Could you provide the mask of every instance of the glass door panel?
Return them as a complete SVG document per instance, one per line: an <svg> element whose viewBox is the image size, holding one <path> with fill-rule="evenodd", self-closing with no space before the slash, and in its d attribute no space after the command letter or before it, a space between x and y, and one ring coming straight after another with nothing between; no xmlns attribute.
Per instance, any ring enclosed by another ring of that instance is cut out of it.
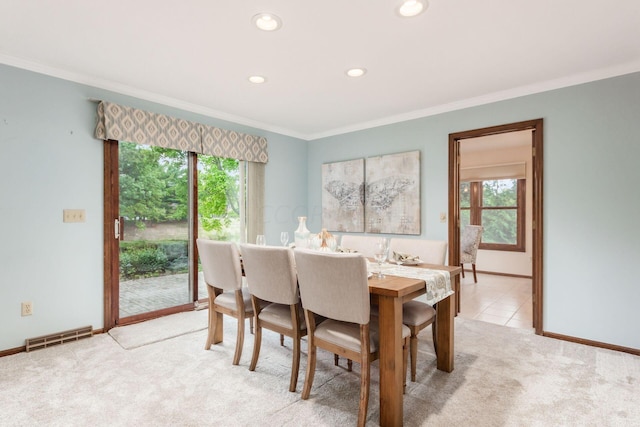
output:
<svg viewBox="0 0 640 427"><path fill-rule="evenodd" d="M121 234L119 244L119 319L186 304L192 301L189 277L189 157L187 152L124 142L119 142L119 209Z"/></svg>
<svg viewBox="0 0 640 427"><path fill-rule="evenodd" d="M240 189L240 161L233 159L228 159L204 155L198 155L198 237L208 239L241 242L241 225L240 216L242 199ZM199 299L208 299L207 290L201 268L199 268Z"/></svg>

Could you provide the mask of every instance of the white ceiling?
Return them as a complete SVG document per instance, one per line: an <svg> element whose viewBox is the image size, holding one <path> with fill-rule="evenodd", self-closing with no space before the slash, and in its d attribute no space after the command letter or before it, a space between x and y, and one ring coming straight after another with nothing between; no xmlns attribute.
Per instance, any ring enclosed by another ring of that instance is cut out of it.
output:
<svg viewBox="0 0 640 427"><path fill-rule="evenodd" d="M192 111L304 139L312 139L433 114L618 75L640 71L640 0L613 0L609 2L590 0L431 0L429 10L415 18L401 18L394 12L398 2L391 0L105 0L0 0L0 62L111 90ZM273 12L283 19L283 29L270 34L252 27L251 17L259 12ZM361 79L346 78L345 69L356 66L368 68L367 74ZM248 83L248 75L263 74L269 80L260 86Z"/></svg>

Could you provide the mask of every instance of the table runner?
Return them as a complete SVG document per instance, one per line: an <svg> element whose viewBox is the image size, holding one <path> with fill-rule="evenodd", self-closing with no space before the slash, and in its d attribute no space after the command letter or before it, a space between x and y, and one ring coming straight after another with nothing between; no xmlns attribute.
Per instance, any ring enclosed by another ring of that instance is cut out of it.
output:
<svg viewBox="0 0 640 427"><path fill-rule="evenodd" d="M383 265L383 274L424 280L426 284L426 295L427 303L432 305L454 293L451 286L450 273L447 271L405 266L395 266L391 264Z"/></svg>

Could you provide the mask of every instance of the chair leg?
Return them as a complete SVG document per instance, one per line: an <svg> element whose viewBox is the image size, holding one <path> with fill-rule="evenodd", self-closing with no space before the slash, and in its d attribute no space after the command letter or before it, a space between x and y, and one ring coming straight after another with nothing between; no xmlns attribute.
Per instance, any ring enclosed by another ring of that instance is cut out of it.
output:
<svg viewBox="0 0 640 427"><path fill-rule="evenodd" d="M298 378L299 367L300 363L300 347L301 341L299 336L293 338L293 343L294 347L293 352L292 368L290 384L289 391L291 392L295 392Z"/></svg>
<svg viewBox="0 0 640 427"><path fill-rule="evenodd" d="M208 319L208 330L206 342L204 349L209 351L214 340L216 321L217 316L213 309L213 308L210 304L209 308Z"/></svg>
<svg viewBox="0 0 640 427"><path fill-rule="evenodd" d="M238 327L236 343L234 359L233 360L233 365L238 365L240 360L243 346L245 321L244 317L240 316L238 319Z"/></svg>
<svg viewBox="0 0 640 427"><path fill-rule="evenodd" d="M205 346L205 350L209 350L212 344L214 343L216 330L217 325L218 313L215 312L214 308L215 292L213 287L207 285L208 297L209 297L208 320L208 331L207 338Z"/></svg>
<svg viewBox="0 0 640 427"><path fill-rule="evenodd" d="M254 320L253 316L249 318L250 322L250 333L253 334L254 334Z"/></svg>
<svg viewBox="0 0 640 427"><path fill-rule="evenodd" d="M307 352L308 354L306 371L304 384L301 398L306 401L309 397L314 377L316 365L316 347L314 335L315 331L315 321L314 314L304 309L306 324L307 322L308 344L308 348Z"/></svg>
<svg viewBox="0 0 640 427"><path fill-rule="evenodd" d="M369 356L368 352L361 352L361 383L360 398L358 416L358 420L357 425L363 427L365 426L368 407L369 394L370 382L370 367Z"/></svg>
<svg viewBox="0 0 640 427"><path fill-rule="evenodd" d="M412 332L410 338L410 348L411 370L411 382L415 382L416 378L417 364L417 351L418 343L417 336Z"/></svg>
<svg viewBox="0 0 640 427"><path fill-rule="evenodd" d="M472 265L473 274L474 278L474 283L477 283L476 266L474 262Z"/></svg>
<svg viewBox="0 0 640 427"><path fill-rule="evenodd" d="M461 262L460 266L462 270L461 271L462 278L465 278L464 270L464 266Z"/></svg>
<svg viewBox="0 0 640 427"><path fill-rule="evenodd" d="M335 366L339 366L339 356L336 354L334 354L334 364Z"/></svg>
<svg viewBox="0 0 640 427"><path fill-rule="evenodd" d="M347 359L347 370L348 372L352 372L353 361L349 359Z"/></svg>
<svg viewBox="0 0 640 427"><path fill-rule="evenodd" d="M256 367L261 347L262 327L258 324L256 324L255 332L254 337L254 345L253 349L252 358L249 369L250 371L254 371Z"/></svg>
<svg viewBox="0 0 640 427"><path fill-rule="evenodd" d="M434 321L431 325L432 331L432 337L433 341L434 351L437 357L437 351L438 353L437 346L437 331L435 319Z"/></svg>
<svg viewBox="0 0 640 427"><path fill-rule="evenodd" d="M301 397L304 401L309 398L310 392L314 378L315 371L316 365L316 349L314 341L313 343L313 338L309 337L308 348L308 356L306 372L305 376L305 380Z"/></svg>
<svg viewBox="0 0 640 427"><path fill-rule="evenodd" d="M280 334L280 345L283 346L284 346L284 335L282 334Z"/></svg>
<svg viewBox="0 0 640 427"><path fill-rule="evenodd" d="M408 359L410 343L409 339L405 338L403 345L403 395L406 391L406 379L407 375Z"/></svg>

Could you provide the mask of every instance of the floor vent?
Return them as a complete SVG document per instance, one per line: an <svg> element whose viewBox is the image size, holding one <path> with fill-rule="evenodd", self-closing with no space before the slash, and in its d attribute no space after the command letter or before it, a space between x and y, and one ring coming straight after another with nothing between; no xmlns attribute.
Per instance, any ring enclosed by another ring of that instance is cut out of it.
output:
<svg viewBox="0 0 640 427"><path fill-rule="evenodd" d="M26 339L26 351L29 352L29 351L61 344L71 341L76 341L83 338L87 338L93 335L92 325L84 327L58 333L32 338Z"/></svg>

